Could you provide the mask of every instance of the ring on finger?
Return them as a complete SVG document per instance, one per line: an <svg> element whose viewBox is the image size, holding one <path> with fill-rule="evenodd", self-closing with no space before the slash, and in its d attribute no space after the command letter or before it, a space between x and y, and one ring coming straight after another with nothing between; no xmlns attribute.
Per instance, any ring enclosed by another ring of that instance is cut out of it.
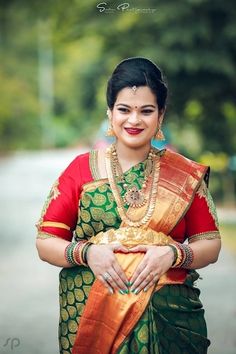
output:
<svg viewBox="0 0 236 354"><path fill-rule="evenodd" d="M110 277L110 276L108 272L105 272L102 276L105 281L106 281L111 278Z"/></svg>

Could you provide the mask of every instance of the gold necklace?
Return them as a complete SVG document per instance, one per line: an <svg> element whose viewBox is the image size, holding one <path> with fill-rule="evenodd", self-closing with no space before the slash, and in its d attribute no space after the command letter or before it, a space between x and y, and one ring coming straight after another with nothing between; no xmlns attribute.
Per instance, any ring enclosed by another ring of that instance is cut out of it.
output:
<svg viewBox="0 0 236 354"><path fill-rule="evenodd" d="M154 151L151 147L146 163L144 175L144 181L143 181L141 189L138 189L136 185L131 185L129 188L126 183L123 172L118 159L115 145L113 143L111 146L111 163L113 176L118 176L118 180L123 183L123 186L126 191L126 192L123 198L124 202L129 206L133 207L134 208L138 208L146 204L147 202L147 198L145 194L145 189L146 191L148 177L151 173L153 168L153 158L151 157L155 156Z"/></svg>
<svg viewBox="0 0 236 354"><path fill-rule="evenodd" d="M148 204L146 209L143 215L138 219L133 219L127 215L127 212L124 206L123 201L116 183L114 169L114 147L110 147L106 149L105 161L106 169L108 178L112 192L114 196L117 206L118 212L122 220L128 225L134 227L139 227L144 225L148 223L154 211L156 203L157 195L157 186L159 178L160 164L160 157L157 155L152 153L151 159L153 166L152 171L148 178L148 182L151 182L150 192L147 200Z"/></svg>

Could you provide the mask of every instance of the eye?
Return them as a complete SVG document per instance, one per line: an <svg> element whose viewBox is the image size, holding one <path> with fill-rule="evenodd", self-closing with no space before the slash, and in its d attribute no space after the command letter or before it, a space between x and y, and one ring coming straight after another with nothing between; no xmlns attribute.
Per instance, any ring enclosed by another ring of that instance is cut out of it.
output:
<svg viewBox="0 0 236 354"><path fill-rule="evenodd" d="M119 111L123 113L128 113L129 111L127 108L121 107L117 109L119 110Z"/></svg>
<svg viewBox="0 0 236 354"><path fill-rule="evenodd" d="M150 109L146 109L141 112L144 114L148 114L146 115L153 113L154 111Z"/></svg>

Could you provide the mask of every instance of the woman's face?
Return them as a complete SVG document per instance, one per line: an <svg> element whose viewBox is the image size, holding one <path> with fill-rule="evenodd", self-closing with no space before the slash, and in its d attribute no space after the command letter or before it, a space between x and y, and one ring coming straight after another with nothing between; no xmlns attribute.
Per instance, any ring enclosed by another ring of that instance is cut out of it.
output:
<svg viewBox="0 0 236 354"><path fill-rule="evenodd" d="M119 92L112 111L108 110L109 117L111 120L114 132L117 138L117 141L128 147L135 148L143 147L149 145L150 147L151 140L158 130L159 124L163 118L163 113L159 111L156 101L156 97L152 92L150 88L146 86L141 86L136 88L136 90L130 87L126 87Z"/></svg>

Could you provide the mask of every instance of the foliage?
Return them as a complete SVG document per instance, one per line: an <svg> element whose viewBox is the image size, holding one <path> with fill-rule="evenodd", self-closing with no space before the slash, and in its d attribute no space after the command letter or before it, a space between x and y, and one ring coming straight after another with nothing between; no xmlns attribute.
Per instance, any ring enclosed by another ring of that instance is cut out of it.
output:
<svg viewBox="0 0 236 354"><path fill-rule="evenodd" d="M173 132L173 136L183 151L184 146L189 157L198 158L201 152L205 150L215 153L223 152L230 155L236 152L236 108L235 103L236 81L236 29L235 25L236 9L233 1L187 0L129 1L129 9L117 9L120 1L106 1L106 11L100 12L97 7L99 1L73 0L69 2L60 0L43 2L8 0L0 4L1 22L1 57L2 67L0 71L1 86L0 105L0 149L33 148L40 147L43 140L41 135L51 131L49 135L51 142L45 141L45 145L63 146L87 139L92 141L92 133L96 131L105 116L106 107L105 96L106 82L115 65L123 58L140 55L148 57L158 63L168 78L170 93L166 124ZM39 24L41 20L49 34L46 46L50 46L53 51L53 74L54 80L52 101L48 103L49 120L43 129L42 103L39 99Z"/></svg>

